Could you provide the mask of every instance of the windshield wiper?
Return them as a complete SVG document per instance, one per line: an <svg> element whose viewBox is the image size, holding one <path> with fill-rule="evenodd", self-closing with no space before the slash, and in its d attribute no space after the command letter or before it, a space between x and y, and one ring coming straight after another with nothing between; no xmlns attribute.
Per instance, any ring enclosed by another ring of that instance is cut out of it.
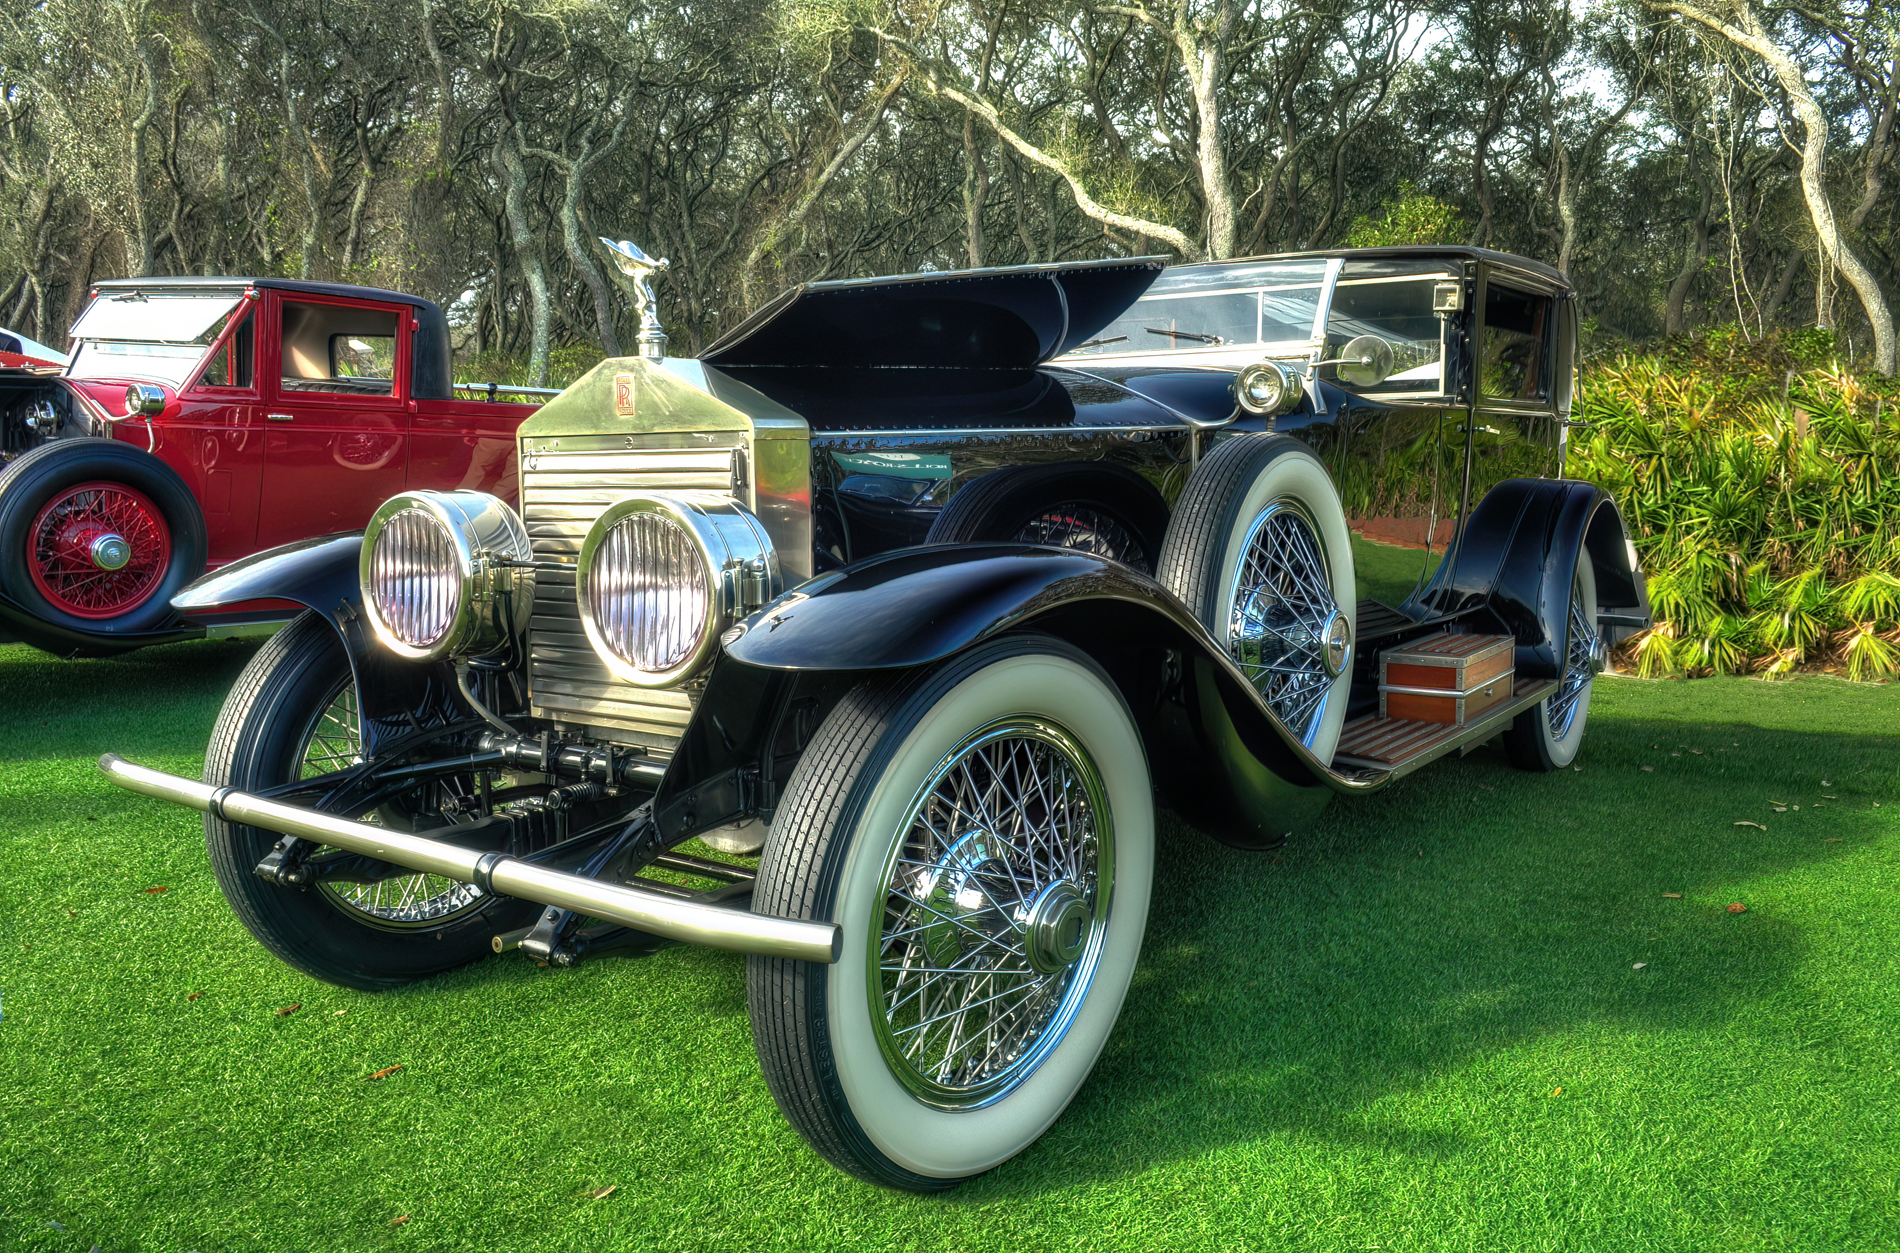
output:
<svg viewBox="0 0 1900 1253"><path fill-rule="evenodd" d="M1076 350L1091 347L1126 341L1129 337L1123 334L1119 336L1091 339L1076 346Z"/></svg>
<svg viewBox="0 0 1900 1253"><path fill-rule="evenodd" d="M1143 328L1149 333L1178 338L1182 338L1200 341L1214 345L1221 345L1226 342L1221 336L1157 328Z"/></svg>

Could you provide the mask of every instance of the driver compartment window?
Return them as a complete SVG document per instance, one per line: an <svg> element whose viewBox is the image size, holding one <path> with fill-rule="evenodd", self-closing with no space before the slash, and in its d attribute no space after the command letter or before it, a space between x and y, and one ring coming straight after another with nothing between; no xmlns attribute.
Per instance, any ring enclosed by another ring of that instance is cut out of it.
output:
<svg viewBox="0 0 1900 1253"><path fill-rule="evenodd" d="M1492 282L1487 286L1480 350L1479 375L1484 398L1535 402L1549 400L1547 354L1552 300L1547 296L1529 293Z"/></svg>
<svg viewBox="0 0 1900 1253"><path fill-rule="evenodd" d="M279 384L284 392L341 394L355 396L395 396L394 374L398 313L391 311L287 300L282 303L282 331Z"/></svg>

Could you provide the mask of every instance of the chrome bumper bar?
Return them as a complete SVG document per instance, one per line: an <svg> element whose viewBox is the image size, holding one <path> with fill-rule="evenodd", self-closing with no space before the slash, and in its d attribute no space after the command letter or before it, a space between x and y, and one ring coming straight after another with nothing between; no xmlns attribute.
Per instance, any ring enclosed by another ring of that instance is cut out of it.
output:
<svg viewBox="0 0 1900 1253"><path fill-rule="evenodd" d="M124 789L210 813L229 821L315 841L385 861L412 870L476 884L497 893L606 920L669 939L737 952L829 964L838 961L841 930L833 923L785 919L681 899L568 873L500 854L471 849L325 814L146 768L109 753L101 757L98 765L107 778Z"/></svg>

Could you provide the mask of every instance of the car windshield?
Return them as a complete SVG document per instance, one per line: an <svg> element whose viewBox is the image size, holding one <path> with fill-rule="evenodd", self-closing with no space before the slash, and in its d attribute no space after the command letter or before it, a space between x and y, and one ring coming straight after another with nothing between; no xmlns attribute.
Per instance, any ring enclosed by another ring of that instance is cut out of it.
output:
<svg viewBox="0 0 1900 1253"><path fill-rule="evenodd" d="M1076 359L1167 356L1192 364L1236 368L1267 356L1301 360L1310 354L1327 263L1324 258L1280 261L1197 264L1169 268L1127 312L1067 356ZM1324 325L1328 357L1335 356L1346 342L1369 334L1387 342L1393 350L1393 374L1382 383L1364 386L1341 380L1352 390L1390 396L1442 394L1443 325L1432 309L1435 284L1455 276L1455 269L1445 261L1369 258L1344 262Z"/></svg>
<svg viewBox="0 0 1900 1253"><path fill-rule="evenodd" d="M1079 357L1191 352L1206 356L1209 350L1241 346L1303 353L1310 342L1326 263L1323 259L1298 261L1179 266L1164 271L1145 296L1101 332L1069 355Z"/></svg>
<svg viewBox="0 0 1900 1253"><path fill-rule="evenodd" d="M182 386L192 375L242 299L242 292L171 293L131 291L102 293L82 314L71 332L75 343L67 375L76 378L133 378Z"/></svg>
<svg viewBox="0 0 1900 1253"><path fill-rule="evenodd" d="M102 340L181 344L205 343L205 333L227 316L243 297L240 290L176 292L107 289L87 307L75 323L70 334L74 340Z"/></svg>

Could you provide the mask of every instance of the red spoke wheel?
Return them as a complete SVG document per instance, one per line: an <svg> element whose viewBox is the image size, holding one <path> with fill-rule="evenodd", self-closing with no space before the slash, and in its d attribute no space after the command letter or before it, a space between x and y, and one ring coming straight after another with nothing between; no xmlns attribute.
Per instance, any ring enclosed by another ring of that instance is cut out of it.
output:
<svg viewBox="0 0 1900 1253"><path fill-rule="evenodd" d="M206 525L199 504L179 474L158 457L132 445L108 439L76 438L52 441L21 456L0 471L0 596L7 604L7 618L21 638L62 655L106 656L140 644L138 637L177 622L169 600L203 571L207 553Z"/></svg>
<svg viewBox="0 0 1900 1253"><path fill-rule="evenodd" d="M28 565L36 588L59 610L87 620L116 618L146 603L158 589L171 560L171 536L163 514L146 495L122 483L92 481L58 491L39 512L30 529Z"/></svg>

